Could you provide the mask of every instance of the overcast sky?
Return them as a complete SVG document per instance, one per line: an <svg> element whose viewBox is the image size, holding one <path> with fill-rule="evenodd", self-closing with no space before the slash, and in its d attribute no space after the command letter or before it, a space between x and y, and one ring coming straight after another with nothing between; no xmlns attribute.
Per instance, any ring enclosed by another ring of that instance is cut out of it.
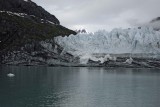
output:
<svg viewBox="0 0 160 107"><path fill-rule="evenodd" d="M84 28L88 30L89 31L96 31L100 29L103 29L110 30L114 28L126 28L135 26L148 22L154 18L160 16L160 0L31 0L33 1L44 8L52 14L56 16L60 21L61 25L65 25L64 26L74 30L77 29Z"/></svg>

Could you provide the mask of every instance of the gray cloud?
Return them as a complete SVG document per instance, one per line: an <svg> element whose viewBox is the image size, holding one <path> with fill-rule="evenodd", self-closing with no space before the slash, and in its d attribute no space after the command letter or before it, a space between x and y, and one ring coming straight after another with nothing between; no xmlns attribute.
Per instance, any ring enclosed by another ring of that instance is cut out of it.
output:
<svg viewBox="0 0 160 107"><path fill-rule="evenodd" d="M121 27L123 28L135 26L149 21L154 18L160 16L160 13L159 8L160 0L79 0L32 0L43 7L48 11L53 14L60 20L61 24L72 29L86 28L87 30L91 31L95 31L99 29L103 29L110 30L113 28Z"/></svg>

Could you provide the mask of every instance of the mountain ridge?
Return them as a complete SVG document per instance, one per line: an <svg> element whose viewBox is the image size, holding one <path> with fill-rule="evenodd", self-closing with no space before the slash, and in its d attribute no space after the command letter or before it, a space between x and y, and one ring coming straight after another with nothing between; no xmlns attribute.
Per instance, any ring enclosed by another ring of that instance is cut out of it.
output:
<svg viewBox="0 0 160 107"><path fill-rule="evenodd" d="M47 63L46 62L45 58L51 59L53 58L58 60L61 59L66 60L68 59L62 58L64 56L60 56L61 51L63 50L62 47L58 46L53 40L54 37L59 36L64 36L72 34L76 34L76 32L62 26L57 18L49 13L41 7L39 6L35 3L30 0L29 1L19 0L1 0L0 3L0 63L4 64L11 63L20 62L18 63L24 62L25 64L29 64L32 59L33 63L38 62L42 64L39 60L40 59L44 59L43 64ZM47 48L42 46L41 42L48 40L46 41L51 41L53 42L49 42L52 47L53 50L61 50L59 51L47 51L46 53ZM32 54L32 53L37 53L33 55Z"/></svg>
<svg viewBox="0 0 160 107"><path fill-rule="evenodd" d="M59 20L53 15L52 15L40 6L39 6L35 3L30 0L29 1L19 0L1 0L0 3L0 10L3 11L9 11L19 13L25 13L29 15L35 15L35 16L40 18L49 20L50 21L55 23L56 24L60 24Z"/></svg>

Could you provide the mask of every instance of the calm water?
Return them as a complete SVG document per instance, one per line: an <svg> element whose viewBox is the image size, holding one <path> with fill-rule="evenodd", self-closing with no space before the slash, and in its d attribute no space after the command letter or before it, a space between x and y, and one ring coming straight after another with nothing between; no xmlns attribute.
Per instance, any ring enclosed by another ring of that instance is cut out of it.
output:
<svg viewBox="0 0 160 107"><path fill-rule="evenodd" d="M26 67L6 66L4 67L0 67L0 107L160 107L160 70L152 69L122 69L92 68L83 68L51 67ZM14 78L10 78L5 75L10 72L16 75Z"/></svg>

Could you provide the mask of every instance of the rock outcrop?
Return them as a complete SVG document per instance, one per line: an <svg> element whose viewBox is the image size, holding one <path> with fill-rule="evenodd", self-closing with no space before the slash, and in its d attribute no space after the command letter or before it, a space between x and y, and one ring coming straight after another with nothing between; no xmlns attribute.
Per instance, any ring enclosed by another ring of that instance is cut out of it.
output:
<svg viewBox="0 0 160 107"><path fill-rule="evenodd" d="M28 15L33 15L39 18L43 19L48 20L55 23L56 24L60 24L59 20L53 15L52 15L45 10L40 6L39 6L35 3L30 0L0 0L0 10L3 11L9 11L17 13L24 13Z"/></svg>
<svg viewBox="0 0 160 107"><path fill-rule="evenodd" d="M52 41L51 45L53 46L52 49L55 50L56 43L55 45L54 41L54 37L61 35L62 36L73 34L77 33L62 26L61 27L59 20L53 15L52 15L46 11L41 7L37 5L33 2L30 0L0 0L0 63L3 64L8 64L8 63L12 64L17 63L21 64L21 62L28 64L35 61L36 64L36 59L41 59L45 62L40 64L46 64L48 59L52 59L53 58L57 60L63 59L62 62L66 60L65 59L63 55L61 58L61 52L57 52L47 51L47 47L44 48L41 43L47 40L48 41ZM61 48L59 45L56 49ZM38 53L38 58L37 56ZM50 57L47 56L52 56Z"/></svg>

